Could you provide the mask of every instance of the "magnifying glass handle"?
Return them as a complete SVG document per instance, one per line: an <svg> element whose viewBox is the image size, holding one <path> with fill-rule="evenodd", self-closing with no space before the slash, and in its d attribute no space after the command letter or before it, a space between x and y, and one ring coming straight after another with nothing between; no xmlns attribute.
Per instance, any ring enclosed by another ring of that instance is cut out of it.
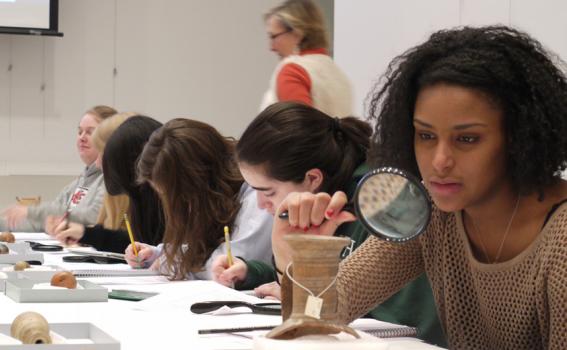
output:
<svg viewBox="0 0 567 350"><path fill-rule="evenodd" d="M355 204L351 201L350 201L346 203L341 210L341 211L345 211L355 214L354 205ZM288 211L284 211L277 216L281 219L287 220L289 217Z"/></svg>

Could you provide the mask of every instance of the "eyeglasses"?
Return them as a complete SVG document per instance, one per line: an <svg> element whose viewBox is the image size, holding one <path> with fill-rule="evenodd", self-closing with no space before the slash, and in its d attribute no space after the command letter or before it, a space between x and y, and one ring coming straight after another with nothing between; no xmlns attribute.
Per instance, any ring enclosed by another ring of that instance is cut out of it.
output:
<svg viewBox="0 0 567 350"><path fill-rule="evenodd" d="M279 33L273 34L269 34L269 38L270 40L274 40L278 37L285 34L291 32L292 30L290 29L288 29Z"/></svg>

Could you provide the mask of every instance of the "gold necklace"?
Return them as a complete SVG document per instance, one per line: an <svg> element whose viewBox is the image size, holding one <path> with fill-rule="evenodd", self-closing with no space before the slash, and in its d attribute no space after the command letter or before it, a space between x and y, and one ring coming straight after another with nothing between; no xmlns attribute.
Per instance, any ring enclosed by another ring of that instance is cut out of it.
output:
<svg viewBox="0 0 567 350"><path fill-rule="evenodd" d="M518 196L514 210L509 220L505 231L497 252L497 254L494 259L495 260L490 260L479 229L474 221L469 214L470 220L474 228L475 234L478 238L483 253L485 258L488 263L495 263L499 261L502 251L503 247L516 214L519 206L520 200L520 194Z"/></svg>

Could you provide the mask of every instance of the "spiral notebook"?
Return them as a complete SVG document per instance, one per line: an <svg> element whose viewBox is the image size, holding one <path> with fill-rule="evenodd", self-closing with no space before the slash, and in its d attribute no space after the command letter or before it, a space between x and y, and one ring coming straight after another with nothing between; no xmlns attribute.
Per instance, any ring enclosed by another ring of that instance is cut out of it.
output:
<svg viewBox="0 0 567 350"><path fill-rule="evenodd" d="M418 329L414 327L403 326L371 319L357 319L350 326L356 330L364 332L376 337L383 338L414 337L418 337L419 333ZM264 326L238 327L234 328L225 328L203 329L198 330L198 334L232 333L236 333L258 331L270 330L276 327L275 325L266 325Z"/></svg>
<svg viewBox="0 0 567 350"><path fill-rule="evenodd" d="M83 270L72 270L73 274L77 277L118 277L141 276L158 276L160 275L159 271L152 270L148 269L129 269L117 270L95 269L87 269Z"/></svg>

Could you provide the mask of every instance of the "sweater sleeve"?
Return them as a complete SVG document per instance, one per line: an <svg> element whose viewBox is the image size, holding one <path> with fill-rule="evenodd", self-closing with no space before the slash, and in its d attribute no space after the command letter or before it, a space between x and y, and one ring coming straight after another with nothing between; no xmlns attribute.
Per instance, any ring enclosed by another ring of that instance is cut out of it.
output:
<svg viewBox="0 0 567 350"><path fill-rule="evenodd" d="M549 259L546 263L548 270L546 285L547 289L545 295L539 300L542 300L541 305L543 310L548 310L548 315L544 312L541 313L542 318L539 324L546 325L549 331L543 331L544 337L549 337L548 342L548 349L558 350L567 348L567 304L566 300L567 262L567 240L565 240L567 234L563 233L562 235L558 235L550 245L550 255Z"/></svg>
<svg viewBox="0 0 567 350"><path fill-rule="evenodd" d="M50 215L63 215L70 197L74 190L77 184L76 180L73 180L72 182L65 186L53 201L42 203L36 206L32 206L28 207L28 214L25 221L16 227L14 231L33 232L39 232L43 231L46 217Z"/></svg>
<svg viewBox="0 0 567 350"><path fill-rule="evenodd" d="M294 101L303 103L310 106L313 105L311 93L311 80L306 70L297 64L293 63L288 63L282 67L277 77L276 85L277 97L279 101Z"/></svg>
<svg viewBox="0 0 567 350"><path fill-rule="evenodd" d="M236 289L241 290L247 290L255 288L263 284L275 281L275 271L271 265L261 261L251 260L246 262L247 268L247 272L246 279L240 282L235 285Z"/></svg>
<svg viewBox="0 0 567 350"><path fill-rule="evenodd" d="M101 225L97 225L92 227L85 227L85 231L83 236L78 242L91 245L98 250L120 253L124 253L125 250L130 243L129 237L127 231L106 229Z"/></svg>
<svg viewBox="0 0 567 350"><path fill-rule="evenodd" d="M401 244L384 241L371 236L353 253L341 263L337 279L337 287L339 303L338 307L340 320L344 323L348 323L363 315L395 293L423 272L423 265L420 248L420 243L416 240Z"/></svg>
<svg viewBox="0 0 567 350"><path fill-rule="evenodd" d="M50 215L63 215L67 208L69 202L76 192L79 186L88 186L88 191L84 198L81 199L78 204L70 209L70 221L77 222L86 225L92 225L96 223L96 220L102 206L105 190L102 172L92 180L89 178L89 184L85 185L83 182L79 183L75 180L68 184L58 195L55 200L37 205L28 207L27 223L17 228L17 231L29 231L38 232L43 231L46 217Z"/></svg>

